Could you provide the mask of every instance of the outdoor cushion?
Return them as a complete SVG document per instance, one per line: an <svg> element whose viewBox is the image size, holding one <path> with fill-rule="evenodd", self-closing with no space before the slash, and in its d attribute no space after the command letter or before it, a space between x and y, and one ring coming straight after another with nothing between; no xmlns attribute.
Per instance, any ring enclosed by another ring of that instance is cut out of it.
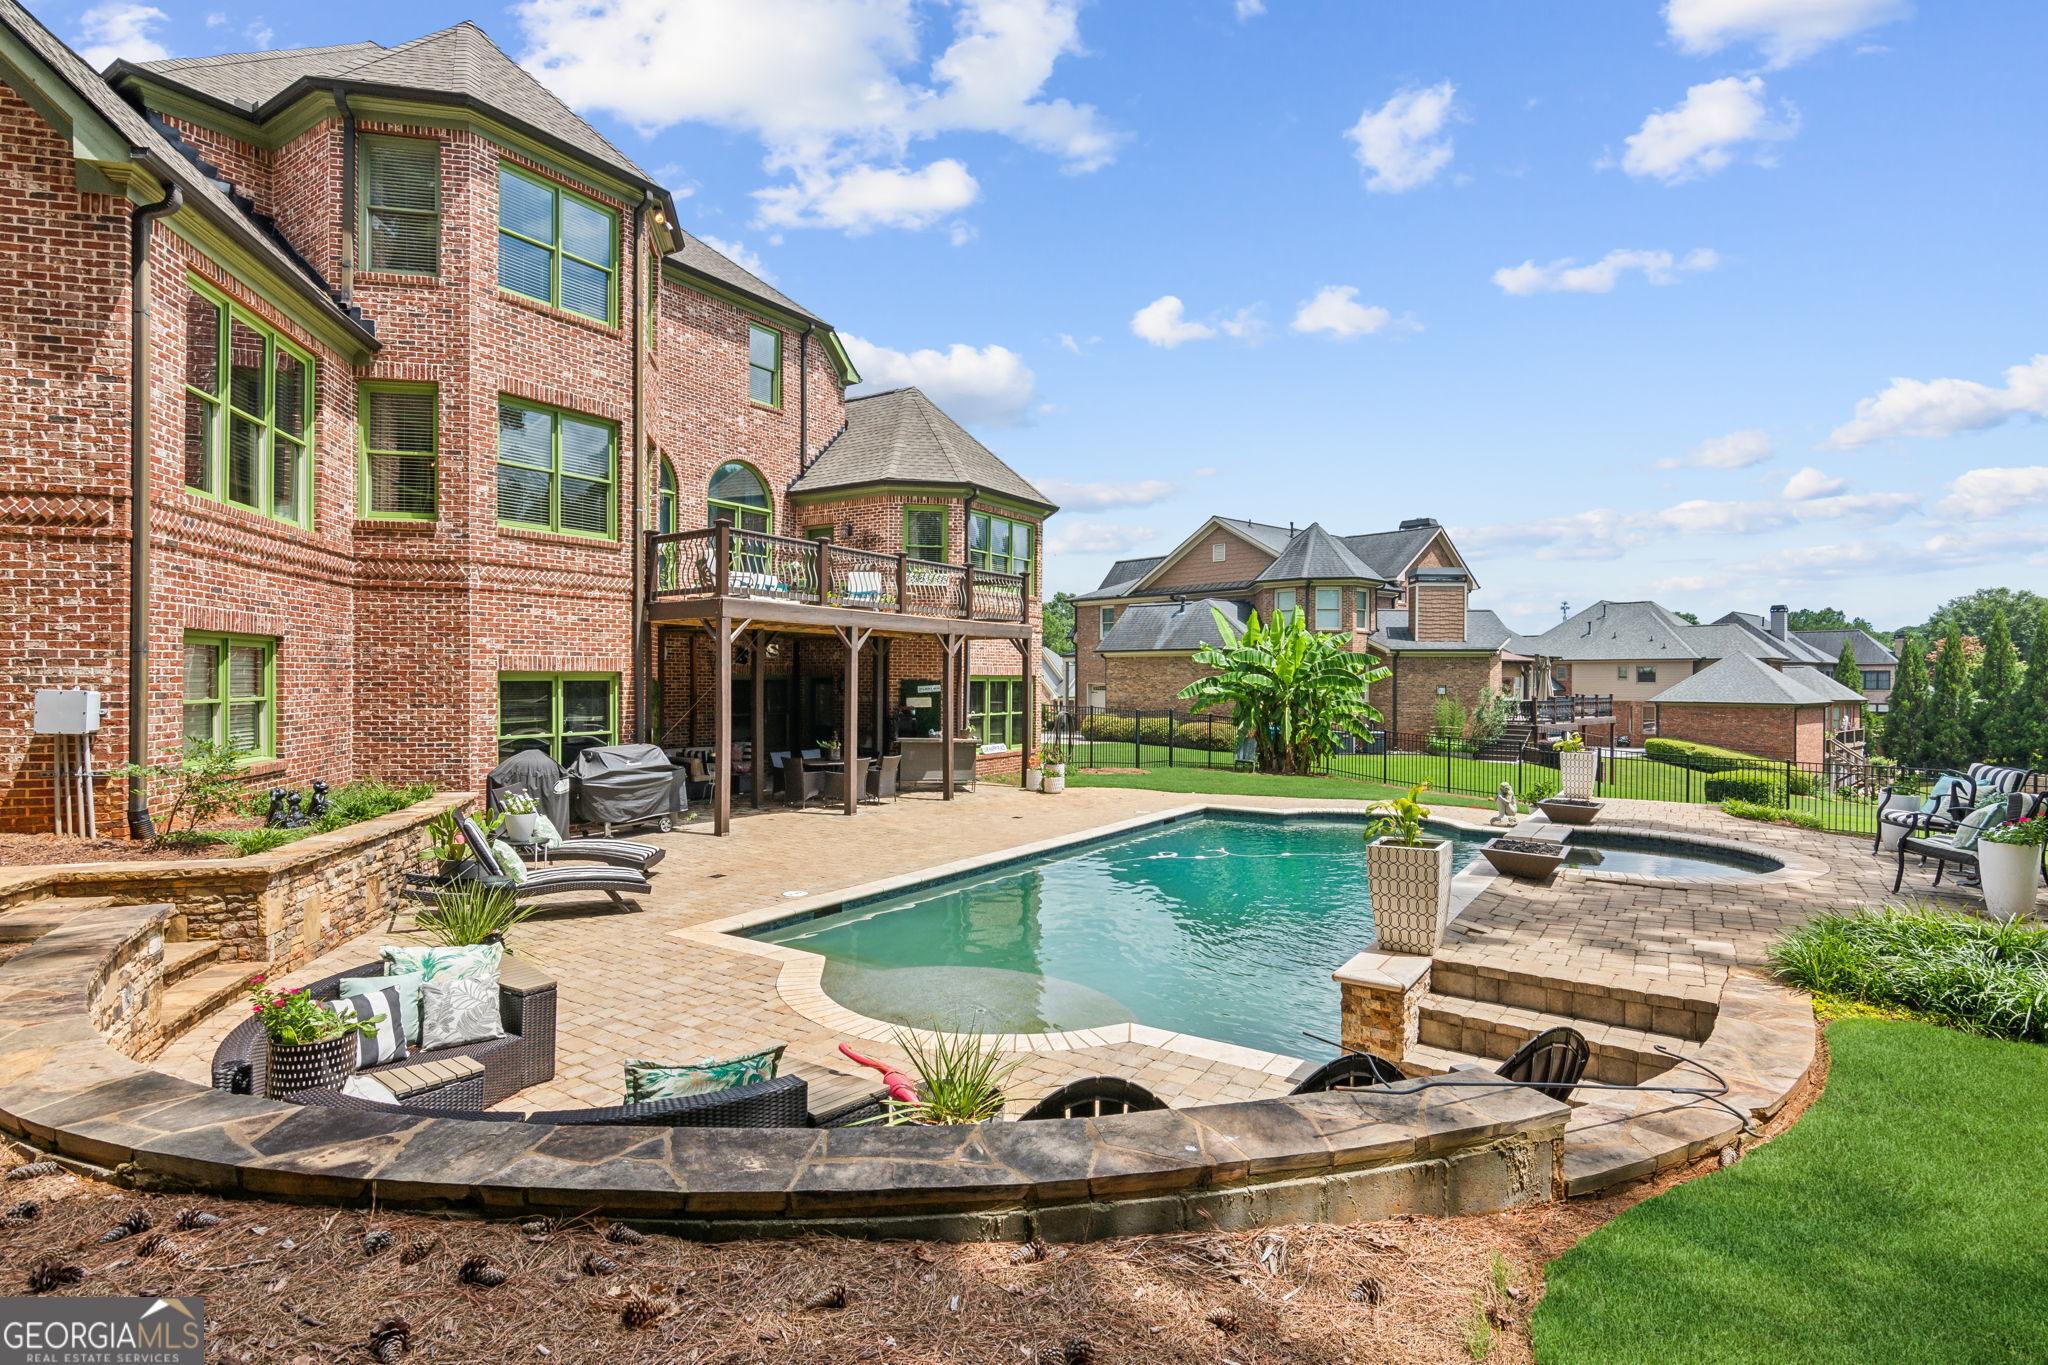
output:
<svg viewBox="0 0 2048 1365"><path fill-rule="evenodd" d="M1960 784L1960 780L1952 776L1943 776L1936 781L1929 795L1920 805L1919 814L1932 814L1945 809L1952 791Z"/></svg>
<svg viewBox="0 0 2048 1365"><path fill-rule="evenodd" d="M523 882L527 876L527 869L524 862L512 845L502 840L492 839L491 848L498 862L501 873L515 882Z"/></svg>
<svg viewBox="0 0 2048 1365"><path fill-rule="evenodd" d="M698 1064L669 1064L630 1058L625 1064L625 1102L629 1104L714 1092L774 1079L778 1062L787 1045L778 1045L770 1049L725 1060L707 1060Z"/></svg>
<svg viewBox="0 0 2048 1365"><path fill-rule="evenodd" d="M420 1000L424 977L415 973L362 977L343 977L339 984L337 993L343 998L370 994L387 989L394 989L398 993L401 1020L406 1041L416 1047L420 1039Z"/></svg>
<svg viewBox="0 0 2048 1365"><path fill-rule="evenodd" d="M418 974L427 984L449 977L486 978L496 985L504 948L495 944L480 945L386 946L379 950L388 974Z"/></svg>
<svg viewBox="0 0 2048 1365"><path fill-rule="evenodd" d="M499 986L495 973L489 977L447 977L429 980L423 990L422 1027L422 1051L431 1051L504 1037L500 1011Z"/></svg>
<svg viewBox="0 0 2048 1365"><path fill-rule="evenodd" d="M1953 846L1960 851L1968 851L1976 846L1985 830L1993 824L2001 821L2008 804L2005 798L2000 797L1973 810L1961 820L1952 840Z"/></svg>
<svg viewBox="0 0 2048 1365"><path fill-rule="evenodd" d="M404 1060L408 1054L400 992L395 986L381 990L357 993L326 1002L327 1008L348 1021L360 1023L372 1022L372 1027L355 1035L359 1048L359 1066L368 1067Z"/></svg>
<svg viewBox="0 0 2048 1365"><path fill-rule="evenodd" d="M563 843L563 836L550 819L544 814L537 814L535 823L534 842L544 847L552 847Z"/></svg>

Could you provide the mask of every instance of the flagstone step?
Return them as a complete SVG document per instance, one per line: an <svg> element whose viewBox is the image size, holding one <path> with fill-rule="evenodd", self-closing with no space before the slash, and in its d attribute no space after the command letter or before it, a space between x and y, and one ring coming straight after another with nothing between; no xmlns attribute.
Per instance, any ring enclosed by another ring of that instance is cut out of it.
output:
<svg viewBox="0 0 2048 1365"><path fill-rule="evenodd" d="M1420 1013L1421 1041L1428 1046L1458 1050L1497 1064L1534 1037L1552 1028L1571 1027L1583 1035L1591 1046L1587 1079L1633 1086L1669 1068L1673 1059L1655 1050L1659 1045L1682 1051L1690 1045L1680 1037L1595 1022L1581 1018L1489 1002L1431 994L1422 999Z"/></svg>
<svg viewBox="0 0 2048 1365"><path fill-rule="evenodd" d="M165 942L163 949L163 981L166 988L215 962L221 946L218 939L204 939L182 942Z"/></svg>
<svg viewBox="0 0 2048 1365"><path fill-rule="evenodd" d="M0 913L0 943L31 943L80 914L116 904L112 897L67 897L31 901Z"/></svg>
<svg viewBox="0 0 2048 1365"><path fill-rule="evenodd" d="M1557 1016L1569 1022L1613 1026L1697 1042L1711 1036L1719 1008L1718 988L1684 986L1646 978L1625 978L1609 973L1594 973L1582 978L1559 972L1503 967L1493 963L1440 954L1431 963L1430 990L1438 996L1494 1003Z"/></svg>
<svg viewBox="0 0 2048 1365"><path fill-rule="evenodd" d="M237 995L256 968L248 962L230 962L203 966L164 991L160 1006L160 1019L167 1039L177 1037Z"/></svg>

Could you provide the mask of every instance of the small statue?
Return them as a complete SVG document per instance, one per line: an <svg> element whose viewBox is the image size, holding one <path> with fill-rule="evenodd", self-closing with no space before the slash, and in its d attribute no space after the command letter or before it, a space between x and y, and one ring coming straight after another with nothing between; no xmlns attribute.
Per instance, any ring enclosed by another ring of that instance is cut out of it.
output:
<svg viewBox="0 0 2048 1365"><path fill-rule="evenodd" d="M269 806L266 819L267 826L271 828L286 828L286 789L282 787L274 787L269 790Z"/></svg>
<svg viewBox="0 0 2048 1365"><path fill-rule="evenodd" d="M308 824L308 818L301 809L303 796L297 792L287 792L286 799L288 809L277 827L290 828L299 828Z"/></svg>
<svg viewBox="0 0 2048 1365"><path fill-rule="evenodd" d="M1511 785L1504 781L1499 784L1495 798L1497 812L1490 823L1494 825L1514 826L1520 819Z"/></svg>
<svg viewBox="0 0 2048 1365"><path fill-rule="evenodd" d="M319 778L312 781L306 814L309 821L318 821L329 813L329 784Z"/></svg>

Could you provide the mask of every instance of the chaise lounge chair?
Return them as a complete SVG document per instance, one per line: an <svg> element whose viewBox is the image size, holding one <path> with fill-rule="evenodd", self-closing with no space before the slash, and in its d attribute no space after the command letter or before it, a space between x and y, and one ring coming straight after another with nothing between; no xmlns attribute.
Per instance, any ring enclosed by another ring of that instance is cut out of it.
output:
<svg viewBox="0 0 2048 1365"><path fill-rule="evenodd" d="M517 880L499 860L488 839L468 815L457 819L478 877L502 883L520 901L550 895L577 892L602 892L621 907L634 908L624 897L648 894L652 888L643 872L635 868L615 866L542 867L528 870ZM416 898L433 900L444 887L422 889Z"/></svg>

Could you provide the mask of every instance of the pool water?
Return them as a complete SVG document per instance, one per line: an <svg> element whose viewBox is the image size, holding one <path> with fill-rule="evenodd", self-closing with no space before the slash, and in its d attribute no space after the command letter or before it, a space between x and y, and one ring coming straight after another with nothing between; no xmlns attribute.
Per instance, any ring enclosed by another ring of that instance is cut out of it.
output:
<svg viewBox="0 0 2048 1365"><path fill-rule="evenodd" d="M1784 864L1766 856L1677 838L1650 837L1581 829L1568 834L1565 866L1627 874L1678 877L1724 877L1731 871L1757 873L1779 870Z"/></svg>
<svg viewBox="0 0 2048 1365"><path fill-rule="evenodd" d="M1193 818L899 894L755 932L755 937L825 956L824 991L850 1010L895 1023L960 1031L1041 1033L1133 1021L1296 1057L1312 1047L1301 1030L1334 1037L1339 1022L1339 991L1329 973L1374 942L1360 819L1212 815ZM1454 842L1454 870L1469 863L1486 834L1435 827Z"/></svg>

